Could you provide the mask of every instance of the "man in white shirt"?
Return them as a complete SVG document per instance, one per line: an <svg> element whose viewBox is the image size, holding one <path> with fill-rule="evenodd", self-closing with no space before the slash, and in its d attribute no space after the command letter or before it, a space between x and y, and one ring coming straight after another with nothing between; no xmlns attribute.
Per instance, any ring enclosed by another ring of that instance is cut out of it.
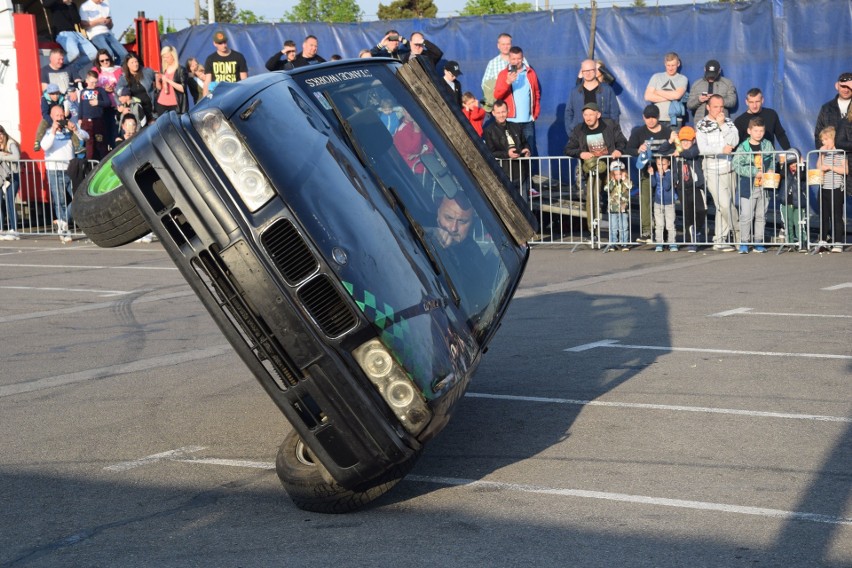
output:
<svg viewBox="0 0 852 568"><path fill-rule="evenodd" d="M88 139L88 134L72 120L67 120L62 106L57 105L50 108L51 124L47 127L40 141L40 147L44 152L45 162L55 218L61 242L66 243L71 241L69 229L69 221L71 214L69 202L69 197L73 195L72 183L67 171L69 162L75 157L75 152L81 148L74 148L75 138L81 143Z"/></svg>
<svg viewBox="0 0 852 568"><path fill-rule="evenodd" d="M88 0L79 7L82 28L86 29L89 40L99 49L105 49L111 53L114 61L120 65L128 53L123 45L118 41L112 33L113 23L110 13L109 0Z"/></svg>

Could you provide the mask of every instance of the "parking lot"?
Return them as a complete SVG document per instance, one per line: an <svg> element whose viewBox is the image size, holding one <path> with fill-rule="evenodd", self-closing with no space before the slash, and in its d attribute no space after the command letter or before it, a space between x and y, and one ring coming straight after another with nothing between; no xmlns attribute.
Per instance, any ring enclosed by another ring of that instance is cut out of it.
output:
<svg viewBox="0 0 852 568"><path fill-rule="evenodd" d="M852 566L852 255L652 253L648 248L615 253L557 247L535 249L522 285L451 424L428 447L410 475L388 495L363 511L335 517L296 510L281 488L272 463L288 424L231 349L158 243L132 244L116 250L99 249L81 239L64 247L54 239L28 239L0 246L0 432L0 566L654 566Z"/></svg>

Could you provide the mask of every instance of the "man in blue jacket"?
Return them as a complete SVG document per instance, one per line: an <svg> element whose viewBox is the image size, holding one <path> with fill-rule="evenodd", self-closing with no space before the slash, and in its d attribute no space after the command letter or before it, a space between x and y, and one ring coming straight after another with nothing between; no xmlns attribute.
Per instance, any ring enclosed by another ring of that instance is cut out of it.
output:
<svg viewBox="0 0 852 568"><path fill-rule="evenodd" d="M566 132L570 135L575 127L583 121L583 109L586 104L593 103L597 106L602 118L609 119L619 123L620 115L620 110L613 90L609 85L599 80L597 76L598 69L595 60L587 59L582 62L580 70L582 81L578 86L570 91L566 106L564 119Z"/></svg>

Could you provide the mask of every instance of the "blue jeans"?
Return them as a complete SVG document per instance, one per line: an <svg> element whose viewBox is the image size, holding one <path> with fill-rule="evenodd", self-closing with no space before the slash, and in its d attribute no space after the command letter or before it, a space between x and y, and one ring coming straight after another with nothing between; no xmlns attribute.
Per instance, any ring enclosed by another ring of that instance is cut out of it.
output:
<svg viewBox="0 0 852 568"><path fill-rule="evenodd" d="M115 37L110 31L106 33L103 33L90 38L91 43L98 49L105 49L112 54L113 59L116 65L120 65L124 60L127 55L127 51L124 47Z"/></svg>
<svg viewBox="0 0 852 568"><path fill-rule="evenodd" d="M17 230L17 225L15 205L15 198L19 185L19 173L13 173L9 179L10 184L5 191L5 205L7 225L7 230ZM0 230L4 230L3 224L0 224Z"/></svg>
<svg viewBox="0 0 852 568"><path fill-rule="evenodd" d="M619 244L626 245L630 242L629 231L629 221L627 212L620 213L609 213L609 240L610 244Z"/></svg>
<svg viewBox="0 0 852 568"><path fill-rule="evenodd" d="M54 218L57 220L65 221L70 223L71 213L70 197L72 196L72 187L70 178L65 170L53 170L47 169L50 192L54 211Z"/></svg>
<svg viewBox="0 0 852 568"><path fill-rule="evenodd" d="M70 63L79 57L82 51L92 62L96 62L97 50L94 45L80 34L76 32L63 31L57 35L56 40L65 51L67 60Z"/></svg>

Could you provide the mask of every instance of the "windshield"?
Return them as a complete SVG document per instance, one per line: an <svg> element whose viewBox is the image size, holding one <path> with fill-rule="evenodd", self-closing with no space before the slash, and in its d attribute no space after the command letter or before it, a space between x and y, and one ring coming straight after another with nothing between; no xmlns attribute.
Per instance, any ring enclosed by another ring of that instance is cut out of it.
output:
<svg viewBox="0 0 852 568"><path fill-rule="evenodd" d="M328 120L350 144L357 157L375 177L387 200L424 248L434 270L444 284L446 298L463 312L475 333L487 329L505 298L511 275L517 273L520 260L505 229L444 136L427 117L416 100L397 79L392 66L365 65L346 69L335 68L293 75Z"/></svg>

